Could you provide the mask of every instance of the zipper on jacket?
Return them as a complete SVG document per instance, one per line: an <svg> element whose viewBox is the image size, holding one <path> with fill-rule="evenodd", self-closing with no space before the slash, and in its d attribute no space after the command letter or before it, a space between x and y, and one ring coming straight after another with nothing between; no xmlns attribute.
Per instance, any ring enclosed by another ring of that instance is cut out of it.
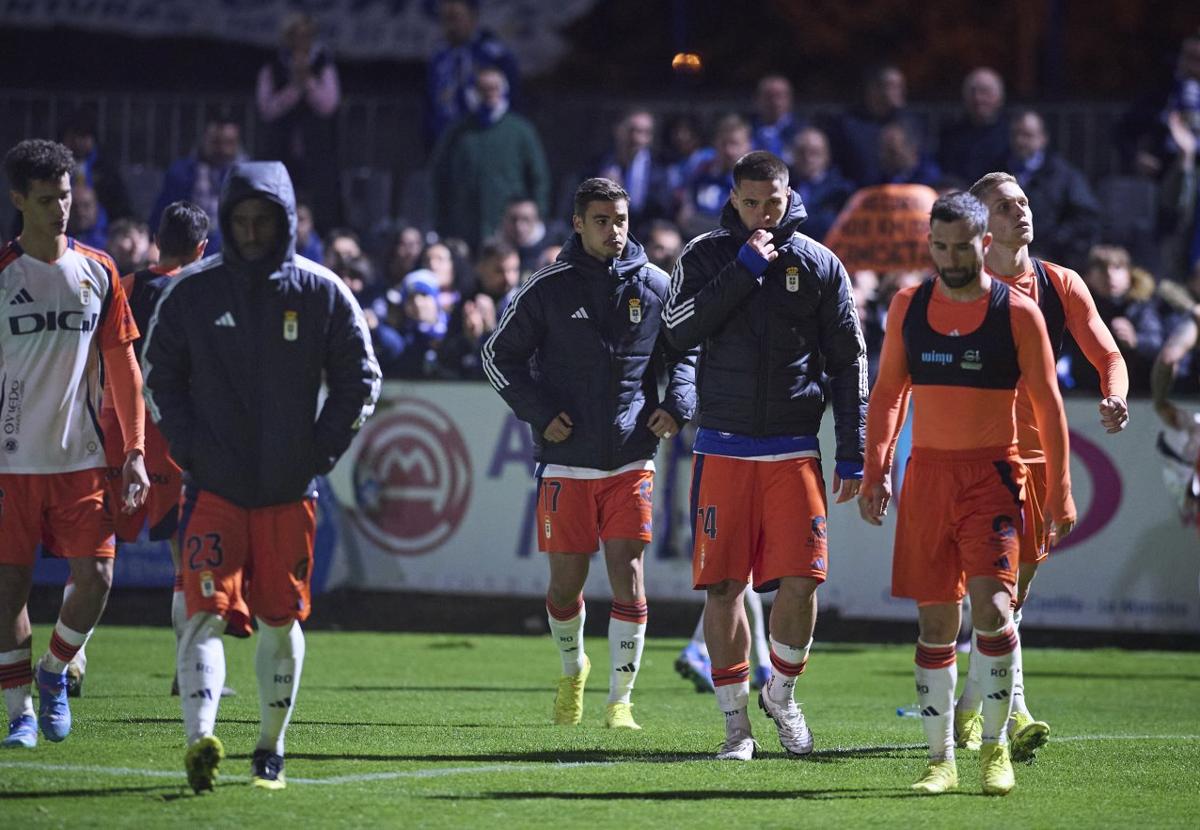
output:
<svg viewBox="0 0 1200 830"><path fill-rule="evenodd" d="M760 436L766 433L766 412L770 371L770 339L769 335L771 312L769 303L764 303L764 323L762 333L759 339L759 350L760 366L757 373L753 435Z"/></svg>

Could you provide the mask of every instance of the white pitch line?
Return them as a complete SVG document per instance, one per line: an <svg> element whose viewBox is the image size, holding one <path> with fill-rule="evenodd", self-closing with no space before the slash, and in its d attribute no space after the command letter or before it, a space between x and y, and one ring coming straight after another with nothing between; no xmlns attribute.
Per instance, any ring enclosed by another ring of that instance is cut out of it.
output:
<svg viewBox="0 0 1200 830"><path fill-rule="evenodd" d="M441 767L337 776L326 778L288 778L289 783L309 785L337 785L406 779L426 779L468 774L509 772L590 767L615 766L618 762L598 761L594 762L570 762L551 764L500 764L454 767ZM19 769L50 772L88 773L106 775L180 780L185 777L183 771L174 771L88 765L51 764L36 762L0 761L0 769ZM1145 735L1090 735L1051 737L1050 743L1100 741L1200 741L1200 734ZM240 782L250 780L248 775L221 775L221 781ZM919 745L899 745L880 749L911 749ZM841 751L850 751L855 747L840 747Z"/></svg>

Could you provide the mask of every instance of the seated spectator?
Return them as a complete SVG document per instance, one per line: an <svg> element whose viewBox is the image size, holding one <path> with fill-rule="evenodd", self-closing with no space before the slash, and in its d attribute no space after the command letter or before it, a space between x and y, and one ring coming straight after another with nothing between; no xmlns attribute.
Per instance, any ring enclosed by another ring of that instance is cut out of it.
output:
<svg viewBox="0 0 1200 830"><path fill-rule="evenodd" d="M491 300L497 315L502 315L515 294L520 284L520 263L517 251L504 241L492 241L482 246L475 268L477 293L485 295Z"/></svg>
<svg viewBox="0 0 1200 830"><path fill-rule="evenodd" d="M864 77L863 101L830 123L828 133L834 156L834 162L843 175L857 186L864 186L880 180L879 156L880 134L883 127L896 122L905 122L919 135L923 135L919 120L907 110L906 80L900 69L891 63L871 67Z"/></svg>
<svg viewBox="0 0 1200 830"><path fill-rule="evenodd" d="M315 228L312 210L305 202L297 203L296 210L297 223L296 234L296 254L319 263L324 261L324 248L319 235Z"/></svg>
<svg viewBox="0 0 1200 830"><path fill-rule="evenodd" d="M107 247L108 239L107 218L101 209L95 191L80 179L74 183L71 189L72 197L70 214L68 219L67 234L86 245L102 250Z"/></svg>
<svg viewBox="0 0 1200 830"><path fill-rule="evenodd" d="M523 196L519 196L511 199L505 209L499 232L499 238L517 250L520 260L520 269L522 282L536 270L539 256L549 242L545 223L542 221L536 201Z"/></svg>
<svg viewBox="0 0 1200 830"><path fill-rule="evenodd" d="M645 251L650 262L661 269L669 275L673 272L674 266L682 252L683 242L679 229L671 222L664 220L658 220L650 225L646 236Z"/></svg>
<svg viewBox="0 0 1200 830"><path fill-rule="evenodd" d="M988 67L979 67L970 72L964 80L962 90L964 113L960 119L944 128L940 136L937 159L943 172L965 182L974 182L988 172L1003 170L1010 153L1010 134L1008 120L1004 112L1005 95L1004 82L998 73Z"/></svg>
<svg viewBox="0 0 1200 830"><path fill-rule="evenodd" d="M758 83L755 96L755 114L751 122L752 132L752 149L769 151L789 162L793 137L803 125L793 112L793 90L791 82L782 75L773 74L762 77Z"/></svg>
<svg viewBox="0 0 1200 830"><path fill-rule="evenodd" d="M127 275L146 268L157 259L157 250L151 238L149 229L144 223L127 218L114 221L109 230L107 251L113 258L120 275Z"/></svg>
<svg viewBox="0 0 1200 830"><path fill-rule="evenodd" d="M922 149L919 135L908 123L897 121L883 127L880 133L879 155L881 180L874 184L920 184L936 188L941 178L941 172L937 164Z"/></svg>
<svg viewBox="0 0 1200 830"><path fill-rule="evenodd" d="M679 191L691 177L697 168L711 159L716 154L713 148L705 146L703 140L703 132L696 118L688 113L672 117L667 126L667 149L665 156L668 185L673 192Z"/></svg>
<svg viewBox="0 0 1200 830"><path fill-rule="evenodd" d="M562 249L563 245L553 244L544 249L538 260L537 266L537 270L547 267L555 263Z"/></svg>
<svg viewBox="0 0 1200 830"><path fill-rule="evenodd" d="M1123 171L1159 180L1177 160L1181 149L1176 142L1176 131L1167 125L1171 113L1178 113L1182 123L1196 138L1200 138L1200 28L1183 39L1172 75L1150 85L1145 94L1139 97L1124 115L1116 128L1115 138Z"/></svg>
<svg viewBox="0 0 1200 830"><path fill-rule="evenodd" d="M666 170L653 155L656 122L653 114L643 108L633 108L628 111L614 127L612 148L599 158L584 178L595 176L609 178L623 186L629 196L630 223L634 230L641 228L644 223L665 215L668 207L663 200L667 190Z"/></svg>
<svg viewBox="0 0 1200 830"><path fill-rule="evenodd" d="M738 159L751 150L751 135L749 125L739 116L734 114L723 117L716 127L713 144L716 152L712 159L698 168L684 187L677 223L689 237L717 228L722 211L729 198L733 185L732 170Z"/></svg>
<svg viewBox="0 0 1200 830"><path fill-rule="evenodd" d="M110 164L100 148L94 115L89 109L80 109L69 118L61 132L62 143L70 149L78 164L73 179L81 180L95 191L104 224L110 224L119 219L131 217L133 212L126 187L115 165Z"/></svg>
<svg viewBox="0 0 1200 830"><path fill-rule="evenodd" d="M228 115L217 114L207 120L197 151L172 163L166 172L161 191L148 221L149 227L158 227L162 212L168 204L177 201L189 201L199 206L210 219L207 254L219 253L221 242L218 202L222 186L233 165L246 159L241 146L241 126Z"/></svg>
<svg viewBox="0 0 1200 830"><path fill-rule="evenodd" d="M426 245L426 235L417 227L411 225L402 227L396 234L387 254L384 278L387 288L399 287L406 275L419 267L420 257Z"/></svg>
<svg viewBox="0 0 1200 830"><path fill-rule="evenodd" d="M421 378L437 377L441 374L438 351L446 335L448 318L438 301L439 290L437 277L427 270L420 269L406 276L400 289L391 289L387 295L387 314L385 319L378 321L372 333L373 343L384 377Z"/></svg>
<svg viewBox="0 0 1200 830"><path fill-rule="evenodd" d="M824 133L816 127L807 127L797 133L792 143L790 185L793 190L799 194L809 217L801 226L801 232L818 241L822 241L843 206L855 189L854 185L842 176L836 167L832 167L829 143Z"/></svg>
<svg viewBox="0 0 1200 830"><path fill-rule="evenodd" d="M1030 247L1030 254L1076 269L1089 260L1088 252L1099 239L1101 231L1101 207L1084 174L1050 149L1043 119L1033 110L1022 110L1013 117L1011 134L1012 156L1005 169L1014 175L1027 196L1039 229Z"/></svg>
<svg viewBox="0 0 1200 830"><path fill-rule="evenodd" d="M343 280L364 309L382 302L384 288L377 283L371 261L363 252L359 238L352 230L337 228L329 232L325 242L323 264ZM381 306L376 312L381 316L386 312Z"/></svg>
<svg viewBox="0 0 1200 830"><path fill-rule="evenodd" d="M457 304L461 296L472 289L472 280L466 258L456 255L453 251L449 240L444 240L428 245L419 258L419 267L432 272L437 280L439 288L439 303L444 310L449 311Z"/></svg>
<svg viewBox="0 0 1200 830"><path fill-rule="evenodd" d="M1150 370L1163 343L1164 336L1162 315L1155 297L1155 281L1153 276L1144 270L1133 266L1126 250L1117 246L1097 245L1090 249L1084 274L1085 282L1095 301L1100 318L1110 328L1129 370L1131 393L1148 394ZM1099 377L1092 365L1073 340L1068 340L1065 357L1070 360L1070 374L1077 388L1097 391L1100 387Z"/></svg>
<svg viewBox="0 0 1200 830"><path fill-rule="evenodd" d="M448 128L430 156L432 214L438 233L463 239L473 248L496 231L507 203L515 196L525 196L535 199L543 215L547 207L550 186L549 171L541 141L532 123L509 110L508 87L504 74L494 67L479 70L475 82L479 100L473 111Z"/></svg>

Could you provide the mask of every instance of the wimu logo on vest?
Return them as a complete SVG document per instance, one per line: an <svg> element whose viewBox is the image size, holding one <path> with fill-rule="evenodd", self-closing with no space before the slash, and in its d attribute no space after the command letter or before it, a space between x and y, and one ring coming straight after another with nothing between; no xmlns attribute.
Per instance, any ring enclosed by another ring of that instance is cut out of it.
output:
<svg viewBox="0 0 1200 830"><path fill-rule="evenodd" d="M69 311L38 313L37 312L12 316L9 320L11 334L17 336L56 331L73 331L83 333L94 331L99 315L94 312L88 315L81 311Z"/></svg>
<svg viewBox="0 0 1200 830"><path fill-rule="evenodd" d="M933 351L925 351L921 353L921 361L924 363L930 363L944 365L949 365L954 362L954 357L952 353L948 353Z"/></svg>

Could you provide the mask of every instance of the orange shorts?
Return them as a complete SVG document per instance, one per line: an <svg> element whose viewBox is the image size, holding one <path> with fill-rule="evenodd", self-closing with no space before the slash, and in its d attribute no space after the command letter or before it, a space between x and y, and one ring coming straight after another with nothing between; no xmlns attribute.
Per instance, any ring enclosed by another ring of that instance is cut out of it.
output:
<svg viewBox="0 0 1200 830"><path fill-rule="evenodd" d="M978 576L995 577L1014 591L1020 552L1026 470L1015 451L1009 452L1004 448L986 448L981 450L941 451L916 448L906 468L900 502L893 560L892 596L913 598L921 603L957 603L965 594L966 579Z"/></svg>
<svg viewBox="0 0 1200 830"><path fill-rule="evenodd" d="M693 580L696 590L727 580L753 581L756 591L772 591L783 577L809 577L823 583L827 575L828 555L826 532L827 503L820 460L811 458L765 461L696 454L693 460L691 508L694 525Z"/></svg>
<svg viewBox="0 0 1200 830"><path fill-rule="evenodd" d="M113 557L115 553L113 521L105 498L105 468L97 468L73 472L50 474L0 474L0 565L33 566L39 542L48 554L64 558Z"/></svg>
<svg viewBox="0 0 1200 830"><path fill-rule="evenodd" d="M114 408L102 408L100 421L105 440L109 500L115 508L114 519L117 539L127 542L136 541L143 526L149 523L149 540L160 541L174 538L178 526L179 506L182 493L182 472L170 457L167 442L159 429L148 420L145 426L145 452L144 459L151 486L143 507L131 515L124 514L119 508L123 501L122 482L122 470L125 456L123 438Z"/></svg>
<svg viewBox="0 0 1200 830"><path fill-rule="evenodd" d="M245 509L204 490L186 492L180 519L179 539L181 547L183 580L188 616L202 611L223 616L231 630L248 630L251 613L274 626L308 618L311 608L310 585L316 524L316 503L311 499L263 508Z"/></svg>
<svg viewBox="0 0 1200 830"><path fill-rule="evenodd" d="M649 543L652 538L652 495L654 472L649 470L635 470L604 478L586 479L538 477L537 535L539 552L591 554L599 548L600 542L612 539L634 539Z"/></svg>
<svg viewBox="0 0 1200 830"><path fill-rule="evenodd" d="M1047 492L1046 463L1041 463L1026 464L1028 474L1027 479L1025 507L1026 526L1021 538L1020 562L1037 564L1045 560L1049 555L1049 550L1045 543L1046 526L1044 508Z"/></svg>

